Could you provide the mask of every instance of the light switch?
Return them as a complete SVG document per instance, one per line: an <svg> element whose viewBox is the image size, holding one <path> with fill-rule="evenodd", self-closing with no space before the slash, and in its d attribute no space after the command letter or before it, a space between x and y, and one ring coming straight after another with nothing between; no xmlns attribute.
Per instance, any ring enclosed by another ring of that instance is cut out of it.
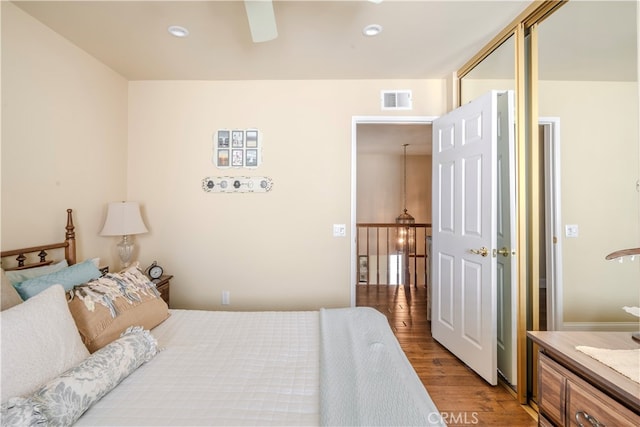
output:
<svg viewBox="0 0 640 427"><path fill-rule="evenodd" d="M334 224L333 227L333 236L336 237L345 237L346 235L346 225L344 224Z"/></svg>
<svg viewBox="0 0 640 427"><path fill-rule="evenodd" d="M566 225L565 226L565 234L567 238L577 238L579 234L579 229L578 225L574 224L568 224Z"/></svg>

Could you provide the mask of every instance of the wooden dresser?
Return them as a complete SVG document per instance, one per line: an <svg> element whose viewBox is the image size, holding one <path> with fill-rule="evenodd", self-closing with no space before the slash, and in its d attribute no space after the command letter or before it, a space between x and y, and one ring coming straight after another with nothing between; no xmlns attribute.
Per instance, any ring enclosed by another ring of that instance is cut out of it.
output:
<svg viewBox="0 0 640 427"><path fill-rule="evenodd" d="M640 426L640 384L632 380L585 354L575 349L576 346L586 346L609 349L640 349L640 344L632 340L630 332L615 332L535 331L527 334L539 346L538 359L538 392L539 426L583 426L587 427Z"/></svg>

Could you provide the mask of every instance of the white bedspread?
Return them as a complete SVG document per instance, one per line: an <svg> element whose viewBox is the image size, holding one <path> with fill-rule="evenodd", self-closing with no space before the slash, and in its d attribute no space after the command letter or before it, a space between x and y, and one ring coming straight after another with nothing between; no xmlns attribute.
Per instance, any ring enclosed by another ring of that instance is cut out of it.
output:
<svg viewBox="0 0 640 427"><path fill-rule="evenodd" d="M225 425L279 426L292 425L441 425L438 412L390 330L385 317L373 309L357 308L299 312L230 312L171 310L172 316L152 331L163 349L153 360L142 366L86 412L76 424L87 426L110 425L168 425L172 426Z"/></svg>
<svg viewBox="0 0 640 427"><path fill-rule="evenodd" d="M86 412L76 424L86 426L109 425L161 426L236 425L284 426L289 425L318 425L319 419L318 361L319 329L317 312L230 312L171 310L172 316L152 331L163 350L151 361L140 368Z"/></svg>
<svg viewBox="0 0 640 427"><path fill-rule="evenodd" d="M321 341L320 372L321 424L327 426L439 426L444 425L437 409L405 355L394 335L389 332L387 318L373 308L320 310Z"/></svg>

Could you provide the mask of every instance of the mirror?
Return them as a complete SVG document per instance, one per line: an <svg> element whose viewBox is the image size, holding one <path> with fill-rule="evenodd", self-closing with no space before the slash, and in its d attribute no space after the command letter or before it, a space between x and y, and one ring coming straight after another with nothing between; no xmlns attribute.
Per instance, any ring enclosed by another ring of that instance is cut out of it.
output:
<svg viewBox="0 0 640 427"><path fill-rule="evenodd" d="M515 45L513 34L488 56L471 70L461 79L460 94L461 104L465 104L491 90L515 90Z"/></svg>
<svg viewBox="0 0 640 427"><path fill-rule="evenodd" d="M517 326L516 322L517 304L517 283L512 279L511 258L498 257L497 261L497 274L501 277L497 281L497 350L497 368L504 382L514 387L517 385ZM465 75L461 78L460 87L460 97L462 106L492 90L515 90L515 43L513 34ZM498 242L506 241L509 246L510 226L509 220L515 221L515 218L510 218L510 200L508 167L509 159L508 129L501 129L497 132L498 156L504 172L498 176L498 218L499 227L502 231L498 233ZM505 128L508 124L505 119L501 123ZM500 240L501 235L507 240Z"/></svg>
<svg viewBox="0 0 640 427"><path fill-rule="evenodd" d="M546 250L546 263L541 270L540 290L555 296L557 304L552 306L548 324L541 318L540 329L594 330L608 323L611 328L637 327L637 319L622 310L622 306L637 306L640 300L640 261L630 262L605 261L605 256L616 250L640 246L640 199L638 184L640 173L637 50L637 2L617 1L577 2L571 0L539 24L539 72L538 93L542 155L546 162L541 174L544 191L541 197L542 206L550 207L543 216L547 227L555 225L550 241L541 242L541 250Z"/></svg>
<svg viewBox="0 0 640 427"><path fill-rule="evenodd" d="M623 306L638 305L640 300L640 261L606 261L605 257L613 251L640 246L640 148L639 139L638 42L637 23L640 19L636 1L604 1L586 2L570 1L559 3L544 3L520 23L526 23L523 55L526 62L537 61L539 76L526 103L535 106L539 119L534 129L540 140L540 152L523 154L540 169L521 172L527 177L527 185L539 186L541 194L526 194L523 199L536 206L535 211L527 208L527 229L534 224L539 228L524 245L531 253L526 257L535 263L534 269L527 272L528 279L519 285L526 287L527 313L518 312L519 329L524 316L527 329L610 330L636 330L638 320L622 310ZM460 80L460 98L463 105L489 89L503 89L514 76L515 43L508 40ZM518 354L518 378L532 386L531 347ZM528 387L516 387L521 403L528 401ZM529 123L525 122L518 127L529 136ZM529 46L532 41L538 43L535 51ZM520 339L525 331L518 329Z"/></svg>

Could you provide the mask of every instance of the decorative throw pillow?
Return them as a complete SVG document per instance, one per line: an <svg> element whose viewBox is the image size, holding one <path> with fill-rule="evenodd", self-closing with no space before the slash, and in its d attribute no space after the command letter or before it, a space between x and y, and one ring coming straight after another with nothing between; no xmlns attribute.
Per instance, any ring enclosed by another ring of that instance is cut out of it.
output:
<svg viewBox="0 0 640 427"><path fill-rule="evenodd" d="M168 305L160 296L154 284L137 268L133 267L118 273L109 273L95 280L75 287L70 293L69 307L84 343L92 353L118 338L122 332L131 326L141 326L147 329L151 329L161 323L169 317Z"/></svg>
<svg viewBox="0 0 640 427"><path fill-rule="evenodd" d="M14 285L23 300L27 300L52 285L59 284L63 286L66 292L75 286L84 283L101 276L101 272L95 265L93 261L89 259L81 263L70 266L58 271L24 281Z"/></svg>
<svg viewBox="0 0 640 427"><path fill-rule="evenodd" d="M1 306L1 310L5 310L19 304L23 302L21 298L6 276L4 270L0 269L1 291L0 300Z"/></svg>
<svg viewBox="0 0 640 427"><path fill-rule="evenodd" d="M14 285L23 281L59 271L69 266L66 259L65 259L56 263L44 266L24 269L20 270L12 270L5 272L10 281Z"/></svg>
<svg viewBox="0 0 640 427"><path fill-rule="evenodd" d="M1 358L2 362L0 395L3 403L10 398L31 393L44 383L54 378L90 355L82 341L68 307L62 286L56 285L47 289L36 296L16 306L0 312L1 334Z"/></svg>
<svg viewBox="0 0 640 427"><path fill-rule="evenodd" d="M30 425L41 425L64 426L72 425L85 411L144 363L152 359L158 352L156 340L150 333L139 327L129 329L118 339L94 353L79 364L43 385L32 395L25 398L11 399L2 406L2 426L13 425L17 426Z"/></svg>
<svg viewBox="0 0 640 427"><path fill-rule="evenodd" d="M30 398L14 397L1 404L0 411L1 411L0 424L4 427L44 426L48 426L46 417Z"/></svg>

